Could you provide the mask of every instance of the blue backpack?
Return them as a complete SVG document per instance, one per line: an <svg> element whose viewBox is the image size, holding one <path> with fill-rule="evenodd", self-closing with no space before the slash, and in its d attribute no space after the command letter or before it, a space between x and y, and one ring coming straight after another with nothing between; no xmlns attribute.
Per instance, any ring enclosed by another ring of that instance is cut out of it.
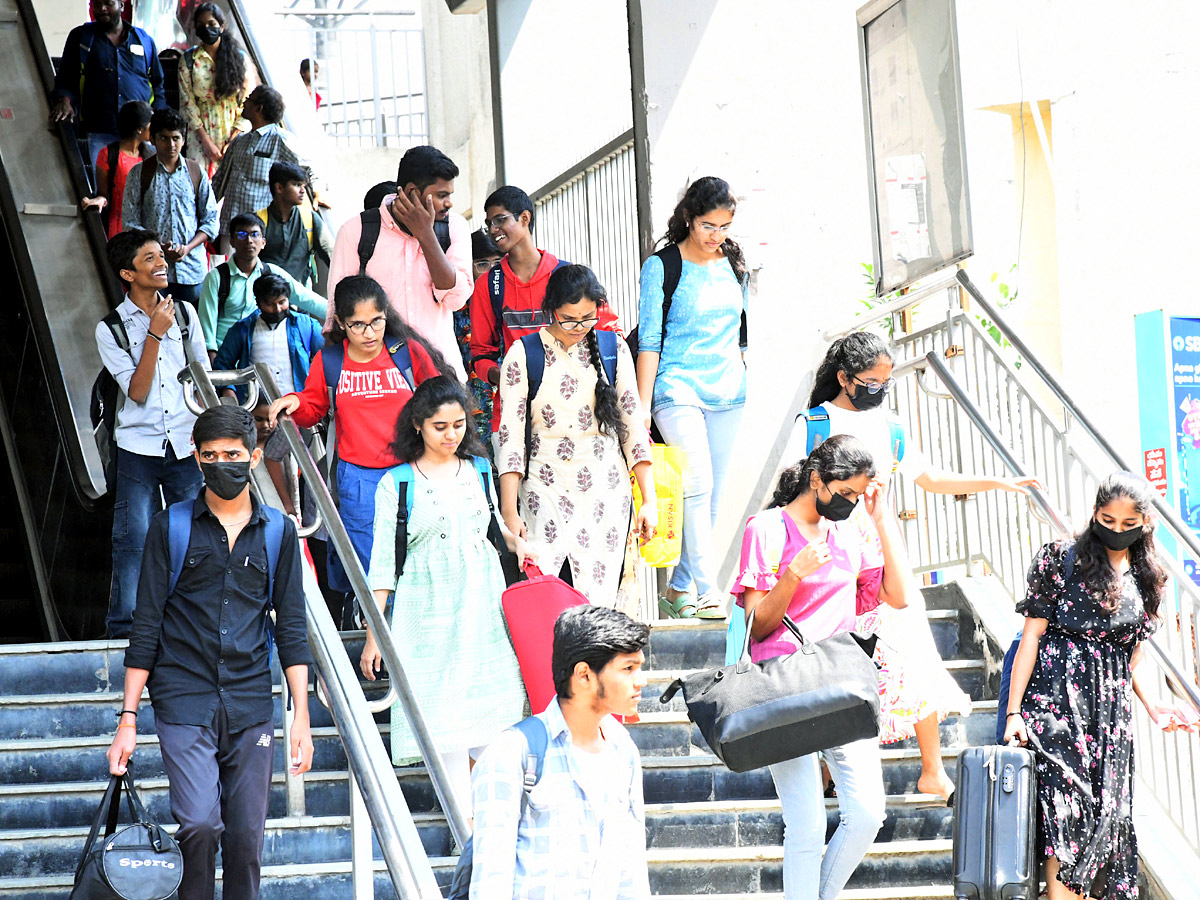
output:
<svg viewBox="0 0 1200 900"><path fill-rule="evenodd" d="M194 501L186 500L171 505L168 509L168 534L170 577L167 596L173 594L184 566L190 541ZM265 527L265 539L267 558L267 623L269 643L273 643L273 624L269 615L272 605L274 578L278 564L285 533L286 518L283 512L264 504L259 506L266 518Z"/></svg>
<svg viewBox="0 0 1200 900"><path fill-rule="evenodd" d="M807 438L806 455L811 454L814 449L830 436L830 426L829 415L824 405L819 405L800 414L807 421ZM889 426L893 460L896 465L903 459L905 451L905 430L900 423L889 418Z"/></svg>
<svg viewBox="0 0 1200 900"><path fill-rule="evenodd" d="M523 762L523 788L520 801L522 817L528 802L528 796L541 779L549 736L544 723L534 715L514 724L513 728L524 737L526 746ZM447 895L447 900L468 900L473 866L473 838L467 841L460 854Z"/></svg>
<svg viewBox="0 0 1200 900"><path fill-rule="evenodd" d="M525 429L526 465L524 475L528 476L529 456L529 449L532 439L533 403L543 378L545 363L545 356L539 332L521 337L526 357L526 369L528 382ZM595 330L601 359L602 368L609 384L615 386L619 335L614 332L602 330Z"/></svg>
<svg viewBox="0 0 1200 900"><path fill-rule="evenodd" d="M395 582L402 575L407 556L408 540L408 522L411 516L415 491L408 490L415 478L412 464L404 463L393 468L389 473L395 484L399 500L397 510L397 520L395 540ZM490 490L491 474L491 464L485 457L472 457L475 469L480 478L490 517L488 532L489 541L499 550L504 546L498 523Z"/></svg>

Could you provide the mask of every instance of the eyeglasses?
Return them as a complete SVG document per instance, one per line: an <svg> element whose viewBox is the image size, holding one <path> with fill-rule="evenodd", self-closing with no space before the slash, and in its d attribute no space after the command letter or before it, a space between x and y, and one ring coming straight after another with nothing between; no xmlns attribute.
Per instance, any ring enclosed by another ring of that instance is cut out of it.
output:
<svg viewBox="0 0 1200 900"><path fill-rule="evenodd" d="M474 261L473 265L474 271L477 276L489 271L495 264L495 260L491 259L482 259Z"/></svg>
<svg viewBox="0 0 1200 900"><path fill-rule="evenodd" d="M384 329L386 324L386 316L379 316L372 320L367 322L358 321L346 323L347 330L357 335L363 335L368 328L374 333L378 333Z"/></svg>
<svg viewBox="0 0 1200 900"><path fill-rule="evenodd" d="M590 318L579 320L562 320L556 316L555 320L558 325L565 330L570 331L585 331L590 329L598 323L598 318Z"/></svg>
<svg viewBox="0 0 1200 900"><path fill-rule="evenodd" d="M489 231L495 228L501 228L509 222L513 220L513 216L509 214L500 214L489 220L485 219L483 224L485 231Z"/></svg>
<svg viewBox="0 0 1200 900"><path fill-rule="evenodd" d="M851 379L865 388L868 394L875 395L882 391L887 392L895 383L895 379L891 378L884 382L867 382L863 381L856 376Z"/></svg>
<svg viewBox="0 0 1200 900"><path fill-rule="evenodd" d="M245 240L249 238L260 238L262 235L261 231L256 229L257 230L240 230L233 232L233 237L234 237L240 240Z"/></svg>
<svg viewBox="0 0 1200 900"><path fill-rule="evenodd" d="M724 235L730 231L731 227L731 223L720 226L701 222L696 223L701 231L707 234L712 234L716 233Z"/></svg>

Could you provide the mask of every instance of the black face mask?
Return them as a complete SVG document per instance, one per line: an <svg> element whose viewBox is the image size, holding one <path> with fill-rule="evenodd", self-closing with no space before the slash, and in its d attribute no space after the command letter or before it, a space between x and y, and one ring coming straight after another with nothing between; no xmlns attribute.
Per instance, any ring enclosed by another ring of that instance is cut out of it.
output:
<svg viewBox="0 0 1200 900"><path fill-rule="evenodd" d="M269 326L275 326L284 320L287 316L287 312L269 312L261 311L260 316L261 320Z"/></svg>
<svg viewBox="0 0 1200 900"><path fill-rule="evenodd" d="M201 463L201 468L206 488L211 491L219 498L227 501L235 499L248 485L251 465L249 460L240 462Z"/></svg>
<svg viewBox="0 0 1200 900"><path fill-rule="evenodd" d="M215 24L197 28L197 37L205 44L211 46L215 44L220 39L223 34L223 28L218 25Z"/></svg>
<svg viewBox="0 0 1200 900"><path fill-rule="evenodd" d="M886 396L887 390L882 389L871 395L865 385L855 382L855 393L847 395L851 403L857 410L863 411L878 408L883 402Z"/></svg>
<svg viewBox="0 0 1200 900"><path fill-rule="evenodd" d="M1099 542L1108 549L1114 551L1121 551L1127 549L1142 537L1144 526L1139 526L1119 532L1113 530L1093 519L1093 533Z"/></svg>
<svg viewBox="0 0 1200 900"><path fill-rule="evenodd" d="M857 501L852 501L843 495L830 491L831 499L828 503L822 500L818 489L815 498L816 510L820 516L831 521L841 521L847 519L857 506Z"/></svg>

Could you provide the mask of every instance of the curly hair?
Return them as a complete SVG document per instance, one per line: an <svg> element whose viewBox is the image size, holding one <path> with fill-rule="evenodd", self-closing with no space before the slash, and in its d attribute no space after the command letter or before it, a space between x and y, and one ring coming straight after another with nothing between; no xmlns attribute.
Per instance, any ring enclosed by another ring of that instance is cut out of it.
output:
<svg viewBox="0 0 1200 900"><path fill-rule="evenodd" d="M815 375L808 405L810 409L832 400L838 396L842 388L837 376L839 372L844 372L847 376L854 377L877 364L882 357L894 362L894 354L888 343L876 335L868 332L855 332L834 342L829 348Z"/></svg>
<svg viewBox="0 0 1200 900"><path fill-rule="evenodd" d="M597 309L608 304L606 291L590 268L583 265L574 264L558 267L548 280L542 308L549 319L553 320L555 312L562 306L575 303L585 299L595 301ZM615 385L609 383L603 368L598 340L594 327L589 329L584 339L589 352L589 359L597 374L595 401L595 417L603 434L615 435L623 444L628 433L620 412Z"/></svg>
<svg viewBox="0 0 1200 900"><path fill-rule="evenodd" d="M693 219L718 209L736 213L737 202L728 183L717 176L704 176L689 185L669 218L666 233L660 241L678 245L687 239ZM743 282L748 275L743 250L728 234L721 245L721 249L739 282Z"/></svg>
<svg viewBox="0 0 1200 900"><path fill-rule="evenodd" d="M192 17L193 25L202 13L209 13L224 30L220 39L214 63L214 96L219 99L236 96L240 99L244 88L246 71L246 62L244 54L236 38L226 26L225 16L215 3L203 2L196 7Z"/></svg>
<svg viewBox="0 0 1200 900"><path fill-rule="evenodd" d="M1143 601L1145 612L1152 617L1157 617L1162 595L1167 579L1165 571L1158 559L1154 534L1155 527L1152 517L1155 489L1141 476L1125 471L1117 471L1106 478L1098 488L1091 521L1076 535L1074 546L1078 573L1091 590L1099 594L1102 608L1111 614L1118 608L1122 594L1122 578L1111 565L1106 548L1095 535L1096 514L1101 508L1118 499L1132 500L1136 513L1145 517L1141 537L1129 547L1129 563Z"/></svg>
<svg viewBox="0 0 1200 900"><path fill-rule="evenodd" d="M845 481L864 474L873 479L876 473L872 455L859 439L846 433L830 436L815 448L808 457L789 466L782 471L768 508L782 507L811 490L811 477L814 471L825 485L835 481Z"/></svg>
<svg viewBox="0 0 1200 900"><path fill-rule="evenodd" d="M486 454L470 416L472 404L458 381L452 377L437 376L421 383L403 408L397 421L394 439L391 445L391 451L397 459L403 462L411 462L421 457L426 447L420 431L421 426L442 407L449 404L456 404L462 408L466 421L463 438L456 450L456 455L463 460Z"/></svg>

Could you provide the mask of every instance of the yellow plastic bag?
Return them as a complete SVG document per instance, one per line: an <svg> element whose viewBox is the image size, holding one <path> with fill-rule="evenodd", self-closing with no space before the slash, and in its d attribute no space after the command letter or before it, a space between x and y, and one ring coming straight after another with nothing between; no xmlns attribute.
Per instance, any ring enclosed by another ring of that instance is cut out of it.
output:
<svg viewBox="0 0 1200 900"><path fill-rule="evenodd" d="M683 506L683 473L685 462L685 455L682 448L659 444L652 444L652 463L657 501L658 523L656 536L641 545L641 555L648 565L659 568L674 566L679 562L682 546ZM633 484L633 502L635 511L641 507L641 495L636 479L631 477Z"/></svg>

